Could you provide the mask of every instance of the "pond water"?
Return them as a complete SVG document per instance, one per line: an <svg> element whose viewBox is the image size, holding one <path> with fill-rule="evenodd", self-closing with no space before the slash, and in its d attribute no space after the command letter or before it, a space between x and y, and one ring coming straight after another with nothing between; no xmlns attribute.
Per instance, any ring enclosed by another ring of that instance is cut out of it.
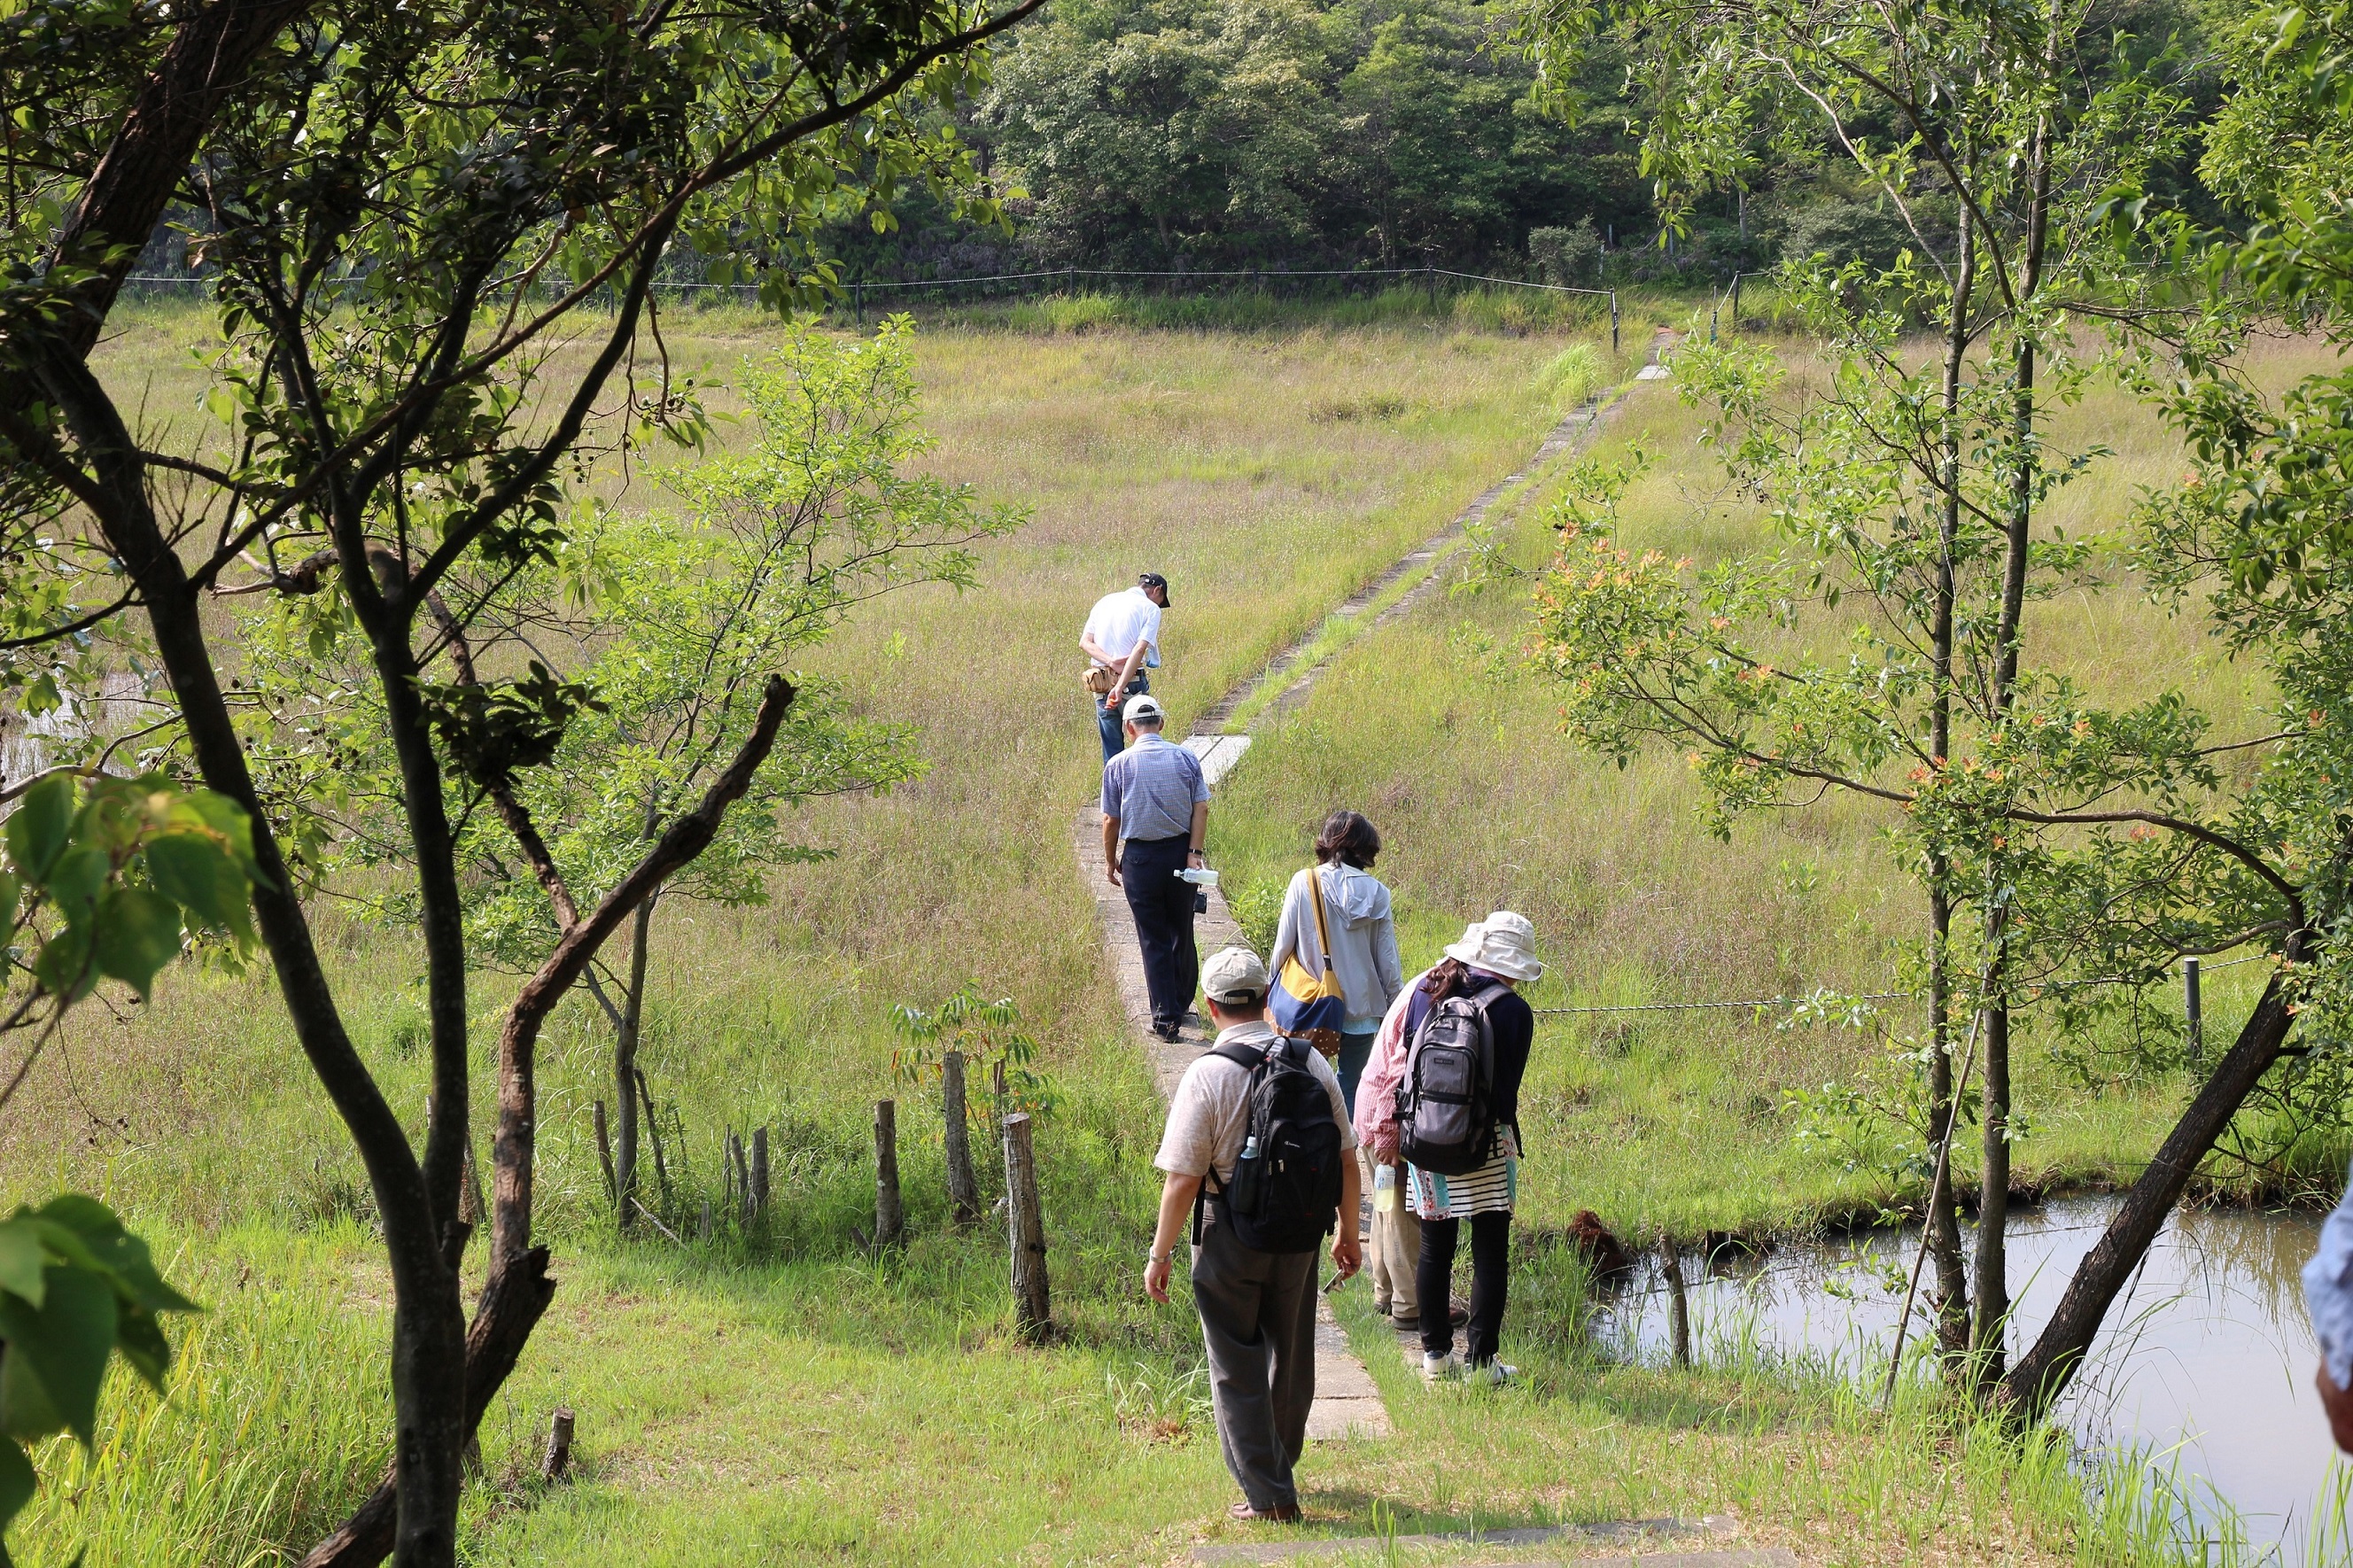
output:
<svg viewBox="0 0 2353 1568"><path fill-rule="evenodd" d="M2144 1451L2174 1485L2200 1525L2222 1532L2232 1514L2255 1560L2306 1563L2315 1511L2345 1483L2312 1381L2317 1352L2303 1304L2299 1270L2316 1245L2319 1214L2231 1209L2177 1213L2119 1302L2059 1414L2079 1438L2105 1448ZM1686 1259L1695 1354L1804 1355L1857 1379L1883 1378L1918 1231L1880 1231L1831 1244L1779 1247L1762 1258L1721 1254L1704 1282ZM2112 1198L2062 1199L2011 1214L2010 1272L2016 1308L2012 1353L2041 1327L2115 1208ZM1598 1331L1646 1360L1668 1354L1667 1298L1653 1258L1605 1310Z"/></svg>

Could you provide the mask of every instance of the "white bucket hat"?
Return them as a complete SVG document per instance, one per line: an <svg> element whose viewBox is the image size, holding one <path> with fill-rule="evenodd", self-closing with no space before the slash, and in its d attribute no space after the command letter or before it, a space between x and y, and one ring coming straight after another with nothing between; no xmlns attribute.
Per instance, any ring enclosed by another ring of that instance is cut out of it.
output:
<svg viewBox="0 0 2353 1568"><path fill-rule="evenodd" d="M1468 925L1461 940L1443 949L1445 955L1466 964L1516 982L1531 983L1541 977L1545 967L1535 956L1535 931L1530 921L1514 911L1493 911L1483 921Z"/></svg>

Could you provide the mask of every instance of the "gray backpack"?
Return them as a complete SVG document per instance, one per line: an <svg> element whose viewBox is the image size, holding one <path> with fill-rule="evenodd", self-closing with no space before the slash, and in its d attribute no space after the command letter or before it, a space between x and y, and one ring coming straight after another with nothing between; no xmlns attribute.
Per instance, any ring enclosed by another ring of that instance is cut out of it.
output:
<svg viewBox="0 0 2353 1568"><path fill-rule="evenodd" d="M1509 988L1492 983L1472 994L1449 996L1432 1007L1410 1042L1398 1102L1401 1156L1415 1166L1441 1175L1464 1175L1485 1164L1493 1148L1494 1032L1488 1008Z"/></svg>

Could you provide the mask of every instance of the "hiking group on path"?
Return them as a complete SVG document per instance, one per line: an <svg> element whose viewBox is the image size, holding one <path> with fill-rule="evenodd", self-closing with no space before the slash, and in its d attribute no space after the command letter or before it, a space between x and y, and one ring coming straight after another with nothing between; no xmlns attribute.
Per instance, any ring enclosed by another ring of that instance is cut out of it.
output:
<svg viewBox="0 0 2353 1568"><path fill-rule="evenodd" d="M1401 1331L1419 1331L1424 1380L1506 1384L1516 1372L1495 1359L1509 1289L1509 1240L1522 1147L1515 1106L1534 1034L1534 1013L1516 989L1541 977L1531 922L1508 910L1472 922L1428 970L1403 977L1388 889L1373 875L1381 837L1361 813L1335 811L1314 840L1314 862L1291 879L1269 957L1233 946L1199 960L1192 925L1212 876L1202 864L1211 796L1198 758L1164 736L1165 711L1147 689L1168 592L1165 577L1148 574L1094 605L1080 643L1105 759L1100 801L1104 875L1124 890L1137 932L1155 1036L1177 1041L1198 993L1217 1036L1178 1082L1155 1164L1166 1180L1144 1282L1152 1300L1166 1304L1175 1250L1190 1237L1192 1290L1209 1363L1217 1431L1226 1464L1245 1496L1230 1510L1238 1520L1296 1521L1300 1510L1293 1478L1314 1395L1315 1259L1328 1235L1336 1286L1360 1269L1359 1195L1371 1187L1375 1306ZM1450 1284L1465 1220L1471 1228L1472 1288L1466 1313L1454 1311Z"/></svg>

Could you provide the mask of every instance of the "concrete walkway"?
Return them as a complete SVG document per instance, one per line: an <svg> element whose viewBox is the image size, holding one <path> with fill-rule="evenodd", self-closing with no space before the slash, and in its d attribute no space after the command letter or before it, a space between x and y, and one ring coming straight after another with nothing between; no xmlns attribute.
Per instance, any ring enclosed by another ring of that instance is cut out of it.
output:
<svg viewBox="0 0 2353 1568"><path fill-rule="evenodd" d="M1124 894L1103 872L1099 810L1092 800L1078 810L1071 826L1075 860L1094 899L1105 952L1134 1037L1150 1062L1165 1106L1187 1068L1211 1039L1206 1029L1189 1021L1176 1042L1164 1042L1152 1033L1149 1001L1134 928ZM1617 389L1581 406L1550 430L1528 464L1480 494L1441 530L1401 558L1333 613L1334 619L1354 620L1417 573L1419 579L1376 616L1374 628L1404 616L1438 588L1440 561L1513 489L1563 454L1586 444L1624 404L1624 389ZM1252 726L1296 707L1329 660L1313 657L1321 628L1274 656L1257 676L1236 686L1201 716L1184 743L1198 756L1212 789L1248 752L1251 736L1226 729L1234 714L1259 691L1274 689L1279 694L1252 719ZM1316 1396L1307 1428L1311 1441L1387 1436L1391 1429L1378 1390L1334 1317L1328 1298L1317 1295ZM1211 889L1208 913L1196 919L1197 943L1203 954L1244 942L1220 889ZM1667 335L1662 332L1651 352L1653 368Z"/></svg>

